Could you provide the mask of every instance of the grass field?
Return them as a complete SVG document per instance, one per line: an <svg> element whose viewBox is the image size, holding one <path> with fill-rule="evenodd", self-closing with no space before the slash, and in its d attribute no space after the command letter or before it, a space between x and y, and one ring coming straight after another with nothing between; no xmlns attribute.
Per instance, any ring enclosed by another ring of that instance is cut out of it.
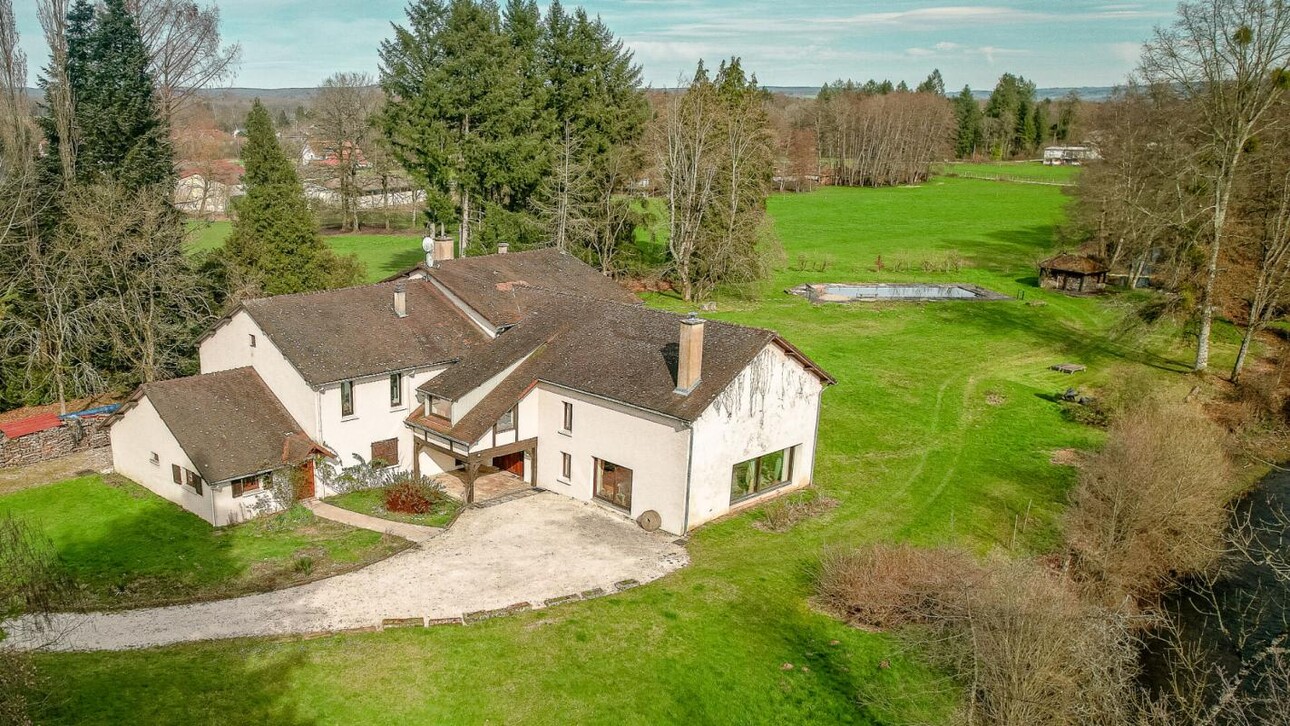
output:
<svg viewBox="0 0 1290 726"><path fill-rule="evenodd" d="M423 514L409 514L388 511L385 506L383 489L369 489L345 493L327 498L325 501L339 507L353 511L395 521L434 527L443 527L450 523L456 515L460 507L456 501L446 498L430 512Z"/></svg>
<svg viewBox="0 0 1290 726"><path fill-rule="evenodd" d="M775 196L769 206L789 259L755 300L721 300L714 318L779 329L839 379L824 397L816 482L822 493L839 501L838 507L781 535L755 529L751 513L703 527L690 540L692 565L662 580L618 595L460 627L394 630L299 641L239 640L122 653L42 655L38 662L53 683L38 721L54 723L172 723L271 722L276 724L367 723L864 723L937 722L952 704L929 689L937 677L883 636L845 627L809 605L813 574L823 549L878 540L960 544L977 552L1004 547L1019 553L1045 552L1057 543L1057 522L1075 471L1049 463L1054 449L1097 447L1102 434L1064 419L1052 395L1068 386L1106 382L1131 369L1150 371L1164 384L1186 385L1183 341L1162 333L1143 341L1111 336L1124 312L1115 299L1070 298L1037 289L1034 262L1050 252L1066 199L1058 187L939 178L918 188L868 189L827 188L811 194ZM801 282L914 280L972 282L1026 300L817 306L782 291ZM964 254L971 266L946 274L875 272L875 257L949 255ZM1231 330L1223 329L1215 355L1217 367L1232 359ZM1089 373L1069 377L1047 369L1064 361L1085 363ZM656 295L651 304L682 311L690 306Z"/></svg>
<svg viewBox="0 0 1290 726"><path fill-rule="evenodd" d="M127 480L92 475L0 496L0 515L13 513L33 522L51 539L59 558L78 587L78 606L88 609L111 609L194 601L282 587L344 571L388 555L406 543L385 539L379 534L318 519L305 509L218 530L194 515Z"/></svg>
<svg viewBox="0 0 1290 726"><path fill-rule="evenodd" d="M420 234L391 233L387 234L325 234L324 239L340 254L353 254L364 264L368 281L377 281L414 265L424 257L421 247L421 238ZM231 231L231 223L226 221L205 222L201 221L189 221L188 226L190 235L189 250L193 252L210 250L221 246Z"/></svg>
<svg viewBox="0 0 1290 726"><path fill-rule="evenodd" d="M1073 183L1081 168L1074 166L1046 166L1039 162L1027 161L1021 162L976 163L949 163L936 165L937 171L947 174L955 174L967 177L981 177L1044 182L1063 184Z"/></svg>

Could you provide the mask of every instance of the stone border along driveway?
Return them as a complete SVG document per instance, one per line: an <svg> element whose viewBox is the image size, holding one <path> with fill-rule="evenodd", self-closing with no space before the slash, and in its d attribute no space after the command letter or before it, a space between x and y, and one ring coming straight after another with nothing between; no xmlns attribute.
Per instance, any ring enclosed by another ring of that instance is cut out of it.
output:
<svg viewBox="0 0 1290 726"><path fill-rule="evenodd" d="M26 618L3 624L10 645L26 648L46 646L54 650L119 650L193 641L240 637L316 634L399 626L474 622L506 614L607 594L651 581L688 564L688 554L669 534L644 532L636 525L593 504L545 492L490 507L467 509L449 530L417 546L360 570L283 590L211 602L121 612L54 615L48 635L37 633Z"/></svg>

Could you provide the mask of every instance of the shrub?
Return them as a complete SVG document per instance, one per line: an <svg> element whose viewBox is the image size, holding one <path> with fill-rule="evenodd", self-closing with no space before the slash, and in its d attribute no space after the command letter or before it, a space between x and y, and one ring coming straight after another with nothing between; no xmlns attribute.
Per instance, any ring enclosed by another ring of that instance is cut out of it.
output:
<svg viewBox="0 0 1290 726"><path fill-rule="evenodd" d="M293 565L293 570L298 574L307 576L313 572L315 562L312 556L303 555L295 558Z"/></svg>
<svg viewBox="0 0 1290 726"><path fill-rule="evenodd" d="M822 560L817 595L820 604L851 624L874 629L883 629L927 621L931 614L945 609L944 601L957 596L976 573L977 567L969 556L959 550L918 548L907 544L895 545L880 544L853 550L834 550L826 552Z"/></svg>
<svg viewBox="0 0 1290 726"><path fill-rule="evenodd" d="M875 545L857 550L826 553L817 592L821 603L858 626L896 628L894 635L950 674L947 686L963 703L955 722L993 724L1125 723L1132 704L1137 652L1125 619L1084 603L1071 583L1028 561L991 560L982 566L963 552L947 549L920 549L907 545Z"/></svg>
<svg viewBox="0 0 1290 726"><path fill-rule="evenodd" d="M1180 576L1203 571L1213 564L1221 550L1228 517L1226 505L1234 492L1231 473L1223 442L1223 432L1192 405L1148 402L1112 422L1105 447L1087 460L1065 519L1065 534L1079 577L1110 602L1118 602L1126 596L1140 601L1152 599Z"/></svg>
<svg viewBox="0 0 1290 726"><path fill-rule="evenodd" d="M754 526L765 531L781 533L787 531L803 520L816 516L838 505L836 500L820 495L817 489L809 489L804 491L779 497L767 503L759 509L759 518L754 522Z"/></svg>
<svg viewBox="0 0 1290 726"><path fill-rule="evenodd" d="M386 509L391 512L397 512L411 514L423 514L431 512L446 496L442 488L426 478L408 474L401 476L385 488L383 495Z"/></svg>

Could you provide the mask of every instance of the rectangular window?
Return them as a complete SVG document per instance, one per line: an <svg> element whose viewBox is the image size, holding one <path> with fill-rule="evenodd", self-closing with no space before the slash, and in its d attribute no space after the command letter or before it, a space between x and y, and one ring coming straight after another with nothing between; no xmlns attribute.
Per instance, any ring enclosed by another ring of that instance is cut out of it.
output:
<svg viewBox="0 0 1290 726"><path fill-rule="evenodd" d="M562 430L566 432L572 432L573 422L573 406L571 402L563 402L563 426Z"/></svg>
<svg viewBox="0 0 1290 726"><path fill-rule="evenodd" d="M159 461L159 456L157 452L151 452L150 457L150 463L155 466L159 466L160 462Z"/></svg>
<svg viewBox="0 0 1290 726"><path fill-rule="evenodd" d="M262 476L252 476L233 480L232 485L232 495L236 498L241 497L245 494L261 490L263 486L263 480Z"/></svg>
<svg viewBox="0 0 1290 726"><path fill-rule="evenodd" d="M792 477L794 454L796 446L769 453L750 460L738 463L733 467L731 489L731 503L735 502L782 485L790 481Z"/></svg>
<svg viewBox="0 0 1290 726"><path fill-rule="evenodd" d="M392 408L401 406L403 402L403 373L395 373L390 375L389 379L390 383L390 404Z"/></svg>
<svg viewBox="0 0 1290 726"><path fill-rule="evenodd" d="M183 485L182 470L178 464L172 464L172 479L175 484L179 485Z"/></svg>
<svg viewBox="0 0 1290 726"><path fill-rule="evenodd" d="M496 433L503 433L515 430L516 426L516 408L512 408L502 415L497 422L496 429Z"/></svg>
<svg viewBox="0 0 1290 726"><path fill-rule="evenodd" d="M392 438L384 440L371 443L371 456L370 460L373 466L381 467L397 465L399 460L398 447L398 438Z"/></svg>
<svg viewBox="0 0 1290 726"><path fill-rule="evenodd" d="M632 470L600 459L595 459L595 477L594 496L617 507L630 511L631 507L632 485Z"/></svg>
<svg viewBox="0 0 1290 726"><path fill-rule="evenodd" d="M341 413L343 417L354 416L354 408L353 385L353 381L343 381L340 388L341 398Z"/></svg>
<svg viewBox="0 0 1290 726"><path fill-rule="evenodd" d="M561 475L564 480L571 480L572 462L572 458L570 454L562 452L562 462Z"/></svg>
<svg viewBox="0 0 1290 726"><path fill-rule="evenodd" d="M254 348L256 347L256 338L255 334L249 334L249 347Z"/></svg>
<svg viewBox="0 0 1290 726"><path fill-rule="evenodd" d="M431 397L430 401L431 411L432 415L445 419L451 419L451 409L452 405L450 400L436 397Z"/></svg>
<svg viewBox="0 0 1290 726"><path fill-rule="evenodd" d="M198 474L190 470L185 470L186 480L186 484L193 489L196 494L202 495L203 489L203 480Z"/></svg>

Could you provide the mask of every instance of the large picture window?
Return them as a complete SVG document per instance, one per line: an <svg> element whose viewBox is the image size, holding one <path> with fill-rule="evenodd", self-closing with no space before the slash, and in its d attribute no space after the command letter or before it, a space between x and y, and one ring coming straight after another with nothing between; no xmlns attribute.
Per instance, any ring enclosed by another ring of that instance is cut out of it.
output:
<svg viewBox="0 0 1290 726"><path fill-rule="evenodd" d="M767 490L775 488L791 480L795 447L766 454L756 458L736 464L733 468L731 488L731 503L747 498Z"/></svg>
<svg viewBox="0 0 1290 726"><path fill-rule="evenodd" d="M625 510L631 511L632 483L632 470L600 459L595 459L595 470L594 493L595 497Z"/></svg>

